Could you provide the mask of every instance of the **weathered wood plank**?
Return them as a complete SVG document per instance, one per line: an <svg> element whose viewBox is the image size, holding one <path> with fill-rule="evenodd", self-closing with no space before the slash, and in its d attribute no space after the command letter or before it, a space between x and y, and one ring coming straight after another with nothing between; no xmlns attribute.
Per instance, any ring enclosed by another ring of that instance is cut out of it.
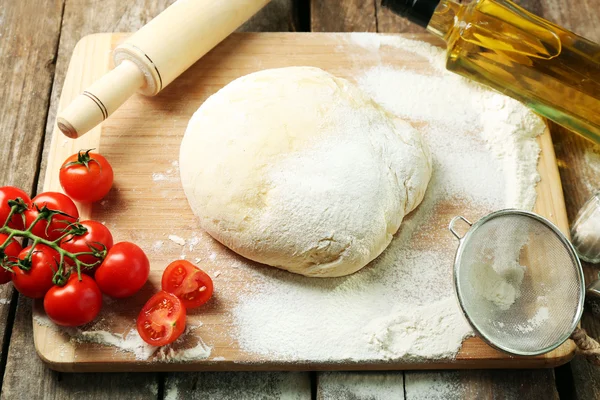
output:
<svg viewBox="0 0 600 400"><path fill-rule="evenodd" d="M600 188L600 147L558 126L553 124L551 128L565 199L569 220L573 221L577 212L583 204L592 194ZM593 41L600 42L600 26L597 22L600 14L600 0L582 0L575 4L564 0L528 1L522 0L521 4L528 9ZM600 369L590 364L583 357L575 357L570 364L573 392L563 394L578 399L595 399L600 397ZM582 319L582 325L593 338L600 340L600 322L599 315L586 311ZM584 270L588 283L597 277L597 269L590 264L584 263Z"/></svg>
<svg viewBox="0 0 600 400"><path fill-rule="evenodd" d="M14 332L10 342L9 357L2 389L2 399L72 399L77 398L95 400L108 399L137 400L158 399L159 374L64 374L55 372L48 369L37 356L33 345L32 322L32 301L20 296L14 328Z"/></svg>
<svg viewBox="0 0 600 400"><path fill-rule="evenodd" d="M317 387L317 400L401 400L405 399L404 394L404 380L402 372L391 373L381 372L327 372L318 374Z"/></svg>
<svg viewBox="0 0 600 400"><path fill-rule="evenodd" d="M446 398L441 396L435 397L436 393L443 392L450 386L455 390L451 392L451 398L515 398L512 386L520 387L521 393L535 393L538 398L558 398L554 382L554 375L552 370L539 370L537 371L520 371L516 373L509 371L492 371L488 372L478 371L440 372L435 375L419 372L406 372L404 376L406 381L406 398ZM423 29L394 15L381 7L381 0L376 0L376 15L362 21L362 25L357 25L358 18L351 21L332 21L333 17L338 10L339 5L328 2L318 3L314 0L311 15L313 29L323 31L367 31L375 24L378 32L417 32ZM319 374L319 397L323 391L327 391L329 385L340 385L334 381L322 380L323 374ZM426 396L418 397L418 386L427 385ZM344 10L348 15L354 15L358 10ZM400 373L389 372L388 377L397 377ZM413 389L410 396L408 390L413 382ZM364 380L369 379L369 375L365 375ZM534 6L538 6L540 2L536 2ZM544 382L539 386L537 382ZM479 393L480 397L473 395ZM504 382L510 383L505 386Z"/></svg>
<svg viewBox="0 0 600 400"><path fill-rule="evenodd" d="M0 129L3 139L0 143L0 186L9 185L18 186L28 192L34 188L41 147L44 135L45 120L54 73L54 64L61 23L63 0L46 1L44 13L38 13L39 2L34 0L13 1L3 0L0 3L0 76L3 82L0 86ZM0 359L4 359L5 340L12 330L12 320L8 321L10 312L17 306L10 303L14 295L12 284L0 286ZM28 16L26 24L23 20L24 15Z"/></svg>
<svg viewBox="0 0 600 400"><path fill-rule="evenodd" d="M258 399L273 399L306 400L311 399L311 385L310 378L308 373L251 372L240 372L236 373L219 373L169 374L165 382L165 400L192 400L217 399L221 400Z"/></svg>
<svg viewBox="0 0 600 400"><path fill-rule="evenodd" d="M283 398L293 400L311 399L311 390L310 373L286 373L258 372L256 373L168 373L165 382L165 400L188 400L214 398L227 400L270 398L276 399ZM299 31L299 18L295 2L291 0L274 0L238 30L247 32L258 31Z"/></svg>
<svg viewBox="0 0 600 400"><path fill-rule="evenodd" d="M311 31L316 32L373 32L377 31L377 21L375 17L376 12L374 0L348 0L340 1L318 0L311 0Z"/></svg>
<svg viewBox="0 0 600 400"><path fill-rule="evenodd" d="M463 371L421 372L405 373L405 400L451 400L474 399L541 399L550 400L559 398L554 382L554 376L551 370L512 370L508 371L500 370L474 371L461 370Z"/></svg>
<svg viewBox="0 0 600 400"><path fill-rule="evenodd" d="M251 32L274 32L299 31L299 16L297 10L296 5L294 0L270 0L272 1L242 26L238 31Z"/></svg>
<svg viewBox="0 0 600 400"><path fill-rule="evenodd" d="M411 33L424 32L425 29L395 14L388 9L381 6L381 0L375 0L377 9L376 14L378 28L378 32L395 33Z"/></svg>
<svg viewBox="0 0 600 400"><path fill-rule="evenodd" d="M31 302L24 299L19 301L8 355L2 391L3 398L22 398L23 394L27 393L28 398L75 398L77 393L85 393L85 398L125 398L129 399L156 398L159 375L155 374L64 375L48 370L37 356L33 344L31 313ZM30 112L21 117L38 124L41 131L51 132L55 119L57 105L65 74L74 46L82 36L92 33L110 31L132 31L140 27L173 2L172 0L66 0L56 63L56 73L50 99L50 108L47 115L48 105L47 101L41 109ZM45 37L48 33L37 23L31 20L34 16L45 14L39 12L40 3L36 1L24 1L31 6L14 17L14 23L29 27L32 35L38 34ZM21 49L29 54L43 55L49 44L40 42ZM46 65L44 60L33 59L28 63L37 74L41 70L40 65ZM40 176L44 175L45 161L43 157ZM49 60L53 60L56 53L56 44L54 50ZM49 143L50 133L46 137L45 150ZM43 135L38 132L39 137L37 151ZM35 175L35 169L30 173L32 182ZM48 84L45 91L47 97L50 88ZM59 26L61 5L58 12ZM16 138L25 137L20 135L12 135ZM11 2L19 5L24 2ZM21 22L28 19L26 25ZM31 98L31 91L26 92ZM58 40L58 33L54 40Z"/></svg>

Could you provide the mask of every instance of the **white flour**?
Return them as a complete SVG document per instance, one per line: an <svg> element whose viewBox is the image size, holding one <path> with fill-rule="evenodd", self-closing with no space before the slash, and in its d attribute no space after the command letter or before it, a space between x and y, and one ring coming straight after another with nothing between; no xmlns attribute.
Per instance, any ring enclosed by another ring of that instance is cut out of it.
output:
<svg viewBox="0 0 600 400"><path fill-rule="evenodd" d="M482 275L479 288L482 296L493 303L502 310L508 310L520 295L520 287L524 276L525 268L516 261L500 264L497 263L480 265L479 268L482 271Z"/></svg>
<svg viewBox="0 0 600 400"><path fill-rule="evenodd" d="M212 348L204 343L201 337L192 332L203 324L188 325L180 338L170 345L158 347L147 344L140 336L135 327L123 334L106 331L105 321L116 318L115 313L106 309L110 307L105 307L97 319L92 323L80 328L72 328L60 327L51 322L46 315L35 310L33 319L37 324L49 327L56 331L68 335L72 343L95 343L114 347L119 351L133 354L136 360L147 360L153 357L152 361L163 362L186 362L209 358ZM189 341L195 343L190 346Z"/></svg>
<svg viewBox="0 0 600 400"><path fill-rule="evenodd" d="M425 306L411 307L401 306L386 317L375 319L366 327L371 336L369 342L387 358L396 358L408 355L427 358L433 355L440 358L446 358L454 356L456 350L456 343L461 343L464 337L469 334L471 330L468 324L457 310L456 300L450 297Z"/></svg>
<svg viewBox="0 0 600 400"><path fill-rule="evenodd" d="M185 239L179 236L172 234L168 236L168 239L177 244L181 246L185 246L186 242Z"/></svg>
<svg viewBox="0 0 600 400"><path fill-rule="evenodd" d="M476 219L493 210L509 207L531 209L535 201L535 185L539 178L536 170L539 148L534 138L544 130L543 122L519 103L443 70L443 51L425 43L371 34L353 34L355 44L365 47L376 57L380 46L392 46L398 51L410 51L430 61L434 74L427 77L414 72L381 65L357 76L357 83L388 110L412 122L421 129L433 155L434 173L422 204L406 218L388 249L367 267L352 276L329 279L308 278L211 254L207 258L223 273L219 279L226 283L242 270L252 275L252 284L233 293L224 288L220 296L239 295L237 303L231 312L233 318L232 333L243 352L270 355L273 360L300 360L314 361L387 359L392 360L452 358L456 355L464 338L471 334L455 300L451 273L456 243L447 231L447 222L453 215L460 214ZM123 335L107 332L108 328L99 323L87 327L85 332L67 332L77 340L103 343L134 354L136 358L145 359L157 353L156 348L143 346L134 331ZM210 357L211 348L199 339L185 349L175 346L161 349L153 359L167 361L185 361ZM152 176L157 185L174 177L177 164L173 162L172 168ZM168 239L190 252L197 243L172 235ZM510 297L501 294L495 299L501 304L510 303ZM550 317L541 310L531 323ZM160 251L165 242L156 240L152 251Z"/></svg>
<svg viewBox="0 0 600 400"><path fill-rule="evenodd" d="M456 245L446 228L450 215L441 213L442 208L450 208L452 214L463 213L474 219L494 210L510 207L531 209L535 201L535 186L539 178L536 168L540 150L534 138L545 130L543 122L519 103L445 71L443 65L443 51L428 44L395 37L383 37L370 34L353 34L355 43L372 51L375 57L380 46L394 46L400 51L411 51L429 60L435 73L432 77L383 65L367 71L357 78L358 84L386 108L420 127L433 155L434 173L423 203L407 217L387 250L369 266L350 276L333 279L312 279L264 268L254 270L253 286L243 291L233 312L239 345L243 351L267 355L275 359L293 359L317 361L390 359L394 360L451 358L455 356L463 340L471 331L462 316L453 293L451 269ZM500 294L496 300L503 304L511 301ZM466 209L451 208L460 203L469 204ZM424 245L430 237L435 239L434 246Z"/></svg>

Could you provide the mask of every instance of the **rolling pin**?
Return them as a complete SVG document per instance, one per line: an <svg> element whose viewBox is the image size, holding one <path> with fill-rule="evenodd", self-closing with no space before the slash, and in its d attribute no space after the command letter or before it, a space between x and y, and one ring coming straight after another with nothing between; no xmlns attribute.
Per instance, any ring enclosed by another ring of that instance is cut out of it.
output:
<svg viewBox="0 0 600 400"><path fill-rule="evenodd" d="M69 138L78 138L102 122L136 92L149 96L154 96L270 1L271 0L178 0L125 41L114 50L113 56L116 67L94 83L61 112L57 119L58 128Z"/></svg>

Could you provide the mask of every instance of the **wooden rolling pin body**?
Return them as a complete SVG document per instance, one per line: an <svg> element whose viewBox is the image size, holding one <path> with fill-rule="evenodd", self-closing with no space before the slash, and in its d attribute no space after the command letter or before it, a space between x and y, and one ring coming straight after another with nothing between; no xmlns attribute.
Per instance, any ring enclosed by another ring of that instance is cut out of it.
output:
<svg viewBox="0 0 600 400"><path fill-rule="evenodd" d="M269 2L271 0L179 0L139 30L114 50L115 68L95 83L74 100L57 118L58 127L67 136L73 138L79 137L103 121L132 95L137 91L146 95L155 95Z"/></svg>

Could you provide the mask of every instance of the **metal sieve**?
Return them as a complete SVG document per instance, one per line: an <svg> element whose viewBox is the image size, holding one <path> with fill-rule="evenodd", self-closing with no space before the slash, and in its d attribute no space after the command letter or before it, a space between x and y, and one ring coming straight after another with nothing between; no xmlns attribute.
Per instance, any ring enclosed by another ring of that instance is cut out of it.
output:
<svg viewBox="0 0 600 400"><path fill-rule="evenodd" d="M539 355L555 349L568 339L577 326L582 314L585 295L585 284L582 268L572 245L556 226L543 217L530 212L509 209L491 213L473 224L461 216L453 218L448 228L459 241L454 267L454 280L457 297L465 317L479 336L494 348L516 355ZM455 226L460 220L469 225L468 231L462 237L457 231Z"/></svg>

